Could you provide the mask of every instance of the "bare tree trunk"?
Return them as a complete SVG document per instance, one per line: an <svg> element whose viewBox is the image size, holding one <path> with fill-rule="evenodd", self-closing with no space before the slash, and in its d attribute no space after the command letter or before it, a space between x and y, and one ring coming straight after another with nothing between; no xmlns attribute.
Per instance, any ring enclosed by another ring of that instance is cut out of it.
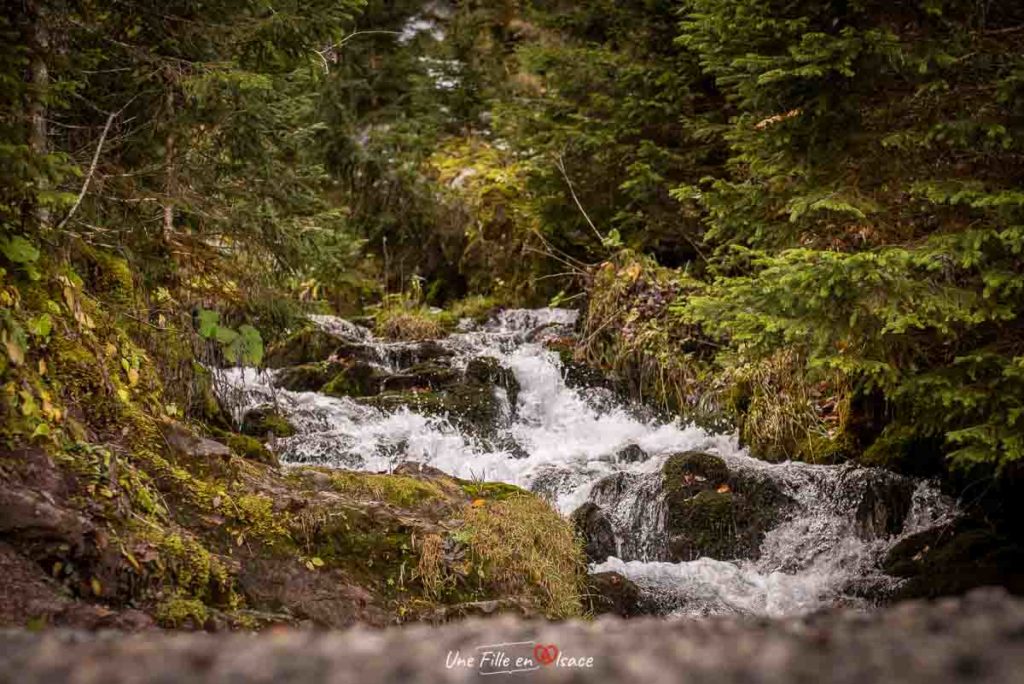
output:
<svg viewBox="0 0 1024 684"><path fill-rule="evenodd" d="M25 7L28 21L26 28L26 43L29 47L29 88L26 105L26 113L29 125L28 138L29 150L36 156L40 157L48 153L48 138L46 98L50 80L47 60L50 41L43 8L34 0L27 0ZM27 228L36 229L49 223L49 210L37 201L32 201L24 210L23 221ZM44 181L40 180L41 190Z"/></svg>

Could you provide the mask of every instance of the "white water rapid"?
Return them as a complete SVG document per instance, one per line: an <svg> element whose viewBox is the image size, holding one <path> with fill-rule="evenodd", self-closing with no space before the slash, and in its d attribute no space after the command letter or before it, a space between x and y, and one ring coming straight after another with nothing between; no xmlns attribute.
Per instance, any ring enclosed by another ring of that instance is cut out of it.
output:
<svg viewBox="0 0 1024 684"><path fill-rule="evenodd" d="M405 407L388 412L350 399L274 388L275 371L236 369L220 371L221 394L239 419L250 408L274 403L299 430L295 436L274 441L273 447L284 464L312 463L350 469L388 471L401 461L421 461L458 477L516 484L547 497L565 515L589 499L600 505L613 524L618 555L592 568L593 572L615 570L632 579L662 614L738 613L771 616L807 612L825 605L863 603L862 595L894 582L876 570L880 557L902 537L942 521L953 514L953 506L928 483L903 481L913 500L899 530L890 536L858 533L857 515L876 477L895 478L866 469L796 463L770 464L750 457L732 436L653 418L617 399L607 389L569 387L558 355L544 347L543 339L571 335L576 313L568 310L508 310L484 326L465 325L441 342L454 368L463 368L474 357L492 357L512 371L520 387L515 407L510 405L503 389L495 389L504 404L497 440L477 438L445 417L422 415ZM667 562L662 551L665 515L661 489L661 469L670 454L693 450L712 453L722 458L731 471L769 480L792 502L783 519L765 535L757 560L726 561L703 558L687 562ZM323 330L355 344L367 345L380 369L398 371L414 345L378 341L362 328L333 317L314 317ZM633 444L644 451L638 459L617 458L619 452Z"/></svg>

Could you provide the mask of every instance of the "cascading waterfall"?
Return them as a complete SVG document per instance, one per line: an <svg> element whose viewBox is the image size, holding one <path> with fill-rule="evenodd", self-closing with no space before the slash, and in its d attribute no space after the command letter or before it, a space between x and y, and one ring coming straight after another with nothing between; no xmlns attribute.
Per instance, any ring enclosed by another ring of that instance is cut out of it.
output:
<svg viewBox="0 0 1024 684"><path fill-rule="evenodd" d="M285 464L317 464L350 469L388 471L404 460L425 463L461 478L512 483L543 495L566 515L588 500L598 504L608 517L616 535L616 556L592 567L593 571L618 571L633 580L659 612L697 615L728 612L769 615L801 613L829 604L859 602L865 586L877 588L894 582L877 571L878 559L904 536L939 523L953 515L953 506L930 483L903 481L896 484L912 488L912 502L899 530L892 534L866 533L858 527L858 514L874 491L872 482L898 477L865 468L794 463L770 464L750 457L731 435L713 434L696 427L655 419L598 387L569 387L558 355L544 346L545 339L571 336L577 313L565 309L507 310L482 327L463 322L458 332L439 342L451 367L462 369L476 357L492 357L513 373L520 387L513 407L502 389L495 389L504 405L493 438L483 438L448 417L420 414L414 405L385 411L356 400L274 388L275 371L232 369L219 372L221 395L239 420L251 408L273 403L298 429L294 436L275 440L272 447ZM665 517L660 471L671 454L693 450L721 456L732 473L769 480L794 503L784 519L765 535L757 560L724 561L707 558L674 563L663 558ZM366 348L368 358L383 371L395 372L416 359L415 344L377 341L367 330L337 318L317 315L312 321L326 333ZM640 458L620 458L620 451L631 446L642 450Z"/></svg>

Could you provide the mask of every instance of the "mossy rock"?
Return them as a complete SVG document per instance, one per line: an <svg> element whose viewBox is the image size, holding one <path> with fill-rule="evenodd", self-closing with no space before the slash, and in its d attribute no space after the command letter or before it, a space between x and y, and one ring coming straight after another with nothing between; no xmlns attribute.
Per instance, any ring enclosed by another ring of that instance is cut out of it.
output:
<svg viewBox="0 0 1024 684"><path fill-rule="evenodd" d="M457 480L462 490L469 496L474 499L494 500L498 501L506 499L512 496L523 495L527 495L530 493L515 485L498 482L482 482L462 480Z"/></svg>
<svg viewBox="0 0 1024 684"><path fill-rule="evenodd" d="M379 393L383 382L390 375L386 372L365 362L355 362L350 365L342 367L319 391L325 394L337 397L369 397Z"/></svg>
<svg viewBox="0 0 1024 684"><path fill-rule="evenodd" d="M493 432L501 413L499 404L492 387L486 385L460 384L446 390L434 391L385 392L375 396L360 398L362 403L390 412L402 408L426 415L444 417L448 418L461 427L479 434L489 434Z"/></svg>
<svg viewBox="0 0 1024 684"><path fill-rule="evenodd" d="M519 384L511 370L502 366L497 359L490 357L479 357L471 360L467 365L465 374L468 381L475 384L491 384L504 390L511 406L515 408L520 388Z"/></svg>
<svg viewBox="0 0 1024 684"><path fill-rule="evenodd" d="M724 460L714 455L700 452L687 452L671 456L663 467L663 487L666 509L666 528L669 558L678 561L688 561L705 556L721 560L756 559L765 534L783 519L793 503L772 481L752 473L730 471Z"/></svg>
<svg viewBox="0 0 1024 684"><path fill-rule="evenodd" d="M907 580L895 590L893 599L929 598L961 594L973 588L983 586L1002 586L1017 594L1024 594L1024 545L998 533L987 525L969 520L962 520L954 524L926 530L910 536L896 544L882 561L882 568L887 574Z"/></svg>
<svg viewBox="0 0 1024 684"><path fill-rule="evenodd" d="M382 391L396 391L400 392L421 389L439 390L448 388L458 383L461 379L461 374L449 366L435 362L423 362L415 365L399 373L385 378L382 383Z"/></svg>
<svg viewBox="0 0 1024 684"><path fill-rule="evenodd" d="M648 613L644 608L642 592L636 584L621 574L614 572L602 572L588 576L587 604L591 615L616 615L623 618L637 617Z"/></svg>
<svg viewBox="0 0 1024 684"><path fill-rule="evenodd" d="M187 412L189 416L218 429L231 430L233 423L233 419L227 410L223 407L217 394L214 389L212 375L208 369L197 363L193 363L194 378L193 387Z"/></svg>
<svg viewBox="0 0 1024 684"><path fill-rule="evenodd" d="M940 436L921 434L913 429L905 426L888 426L872 444L865 449L858 461L866 466L886 468L903 474L926 477L942 473L945 467L944 437Z"/></svg>
<svg viewBox="0 0 1024 684"><path fill-rule="evenodd" d="M304 364L325 361L334 356L349 358L356 356L362 347L334 336L316 328L306 328L273 345L267 352L264 358L264 366L275 369Z"/></svg>
<svg viewBox="0 0 1024 684"><path fill-rule="evenodd" d="M671 506L674 502L681 502L706 489L714 489L728 483L730 472L724 460L717 456L701 452L691 451L672 455L666 461L662 468L663 478L663 485L667 503Z"/></svg>
<svg viewBox="0 0 1024 684"><path fill-rule="evenodd" d="M674 559L688 561L703 557L709 557L723 560L741 557L750 553L752 549L744 548L737 536L737 503L733 494L707 490L701 492L672 509L670 528L669 552Z"/></svg>
<svg viewBox="0 0 1024 684"><path fill-rule="evenodd" d="M220 430L213 430L214 436L225 444L235 454L246 459L274 467L280 466L277 456L263 445L259 440L251 436Z"/></svg>
<svg viewBox="0 0 1024 684"><path fill-rule="evenodd" d="M271 406L265 406L252 409L246 413L242 420L241 431L244 435L257 438L265 438L269 435L282 438L293 436L296 432L295 427L275 408Z"/></svg>
<svg viewBox="0 0 1024 684"><path fill-rule="evenodd" d="M278 388L298 392L313 392L318 391L334 377L342 368L341 364L326 362L318 362L302 364L280 369L274 376L273 385Z"/></svg>

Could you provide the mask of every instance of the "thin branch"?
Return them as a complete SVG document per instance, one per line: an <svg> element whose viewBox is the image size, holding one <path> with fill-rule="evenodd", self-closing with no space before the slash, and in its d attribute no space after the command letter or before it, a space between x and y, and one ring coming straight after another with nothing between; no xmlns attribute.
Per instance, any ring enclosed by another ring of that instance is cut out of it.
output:
<svg viewBox="0 0 1024 684"><path fill-rule="evenodd" d="M1016 26L997 29L986 30L982 32L985 35L1004 35L1024 31L1024 25L1019 25L1021 26Z"/></svg>
<svg viewBox="0 0 1024 684"><path fill-rule="evenodd" d="M571 181L566 171L562 154L559 154L556 158L556 166L561 173L570 191L572 197L576 205L602 245L604 244L604 238L594 224L587 213L576 194Z"/></svg>
<svg viewBox="0 0 1024 684"><path fill-rule="evenodd" d="M88 171L75 202L67 214L57 227L58 231L63 229L78 209L86 194L91 180L94 174L103 145L112 124L116 117L121 113L124 109L110 113L107 119L97 145Z"/></svg>
<svg viewBox="0 0 1024 684"><path fill-rule="evenodd" d="M329 62L327 58L327 54L342 48L350 40L358 36L378 34L385 35L402 35L401 32L385 30L367 30L363 31L355 31L336 43L329 45L321 50L314 50L314 53L319 57L323 64L324 74L329 73Z"/></svg>

